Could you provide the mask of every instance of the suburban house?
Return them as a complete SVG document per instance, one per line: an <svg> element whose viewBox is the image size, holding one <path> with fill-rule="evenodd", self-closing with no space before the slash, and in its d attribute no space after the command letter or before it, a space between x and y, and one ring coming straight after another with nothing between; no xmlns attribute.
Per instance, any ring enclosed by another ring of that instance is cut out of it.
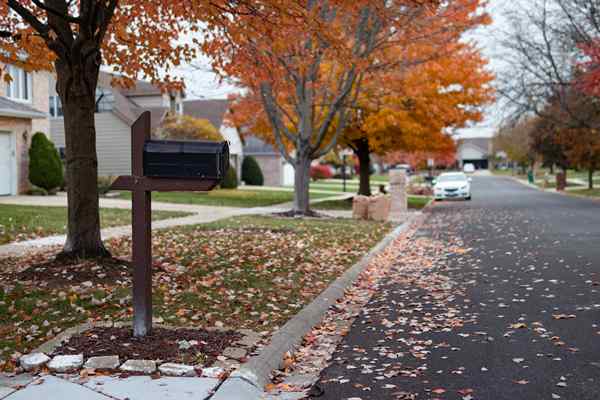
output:
<svg viewBox="0 0 600 400"><path fill-rule="evenodd" d="M12 65L7 65L6 70L12 78L10 84L0 79L0 195L15 195L27 191L29 187L28 174L28 152L33 134L37 132L42 132L48 135L50 131L50 126L48 118L49 100L49 86L50 74L46 72L29 73ZM5 68L1 64L0 68Z"/></svg>
<svg viewBox="0 0 600 400"><path fill-rule="evenodd" d="M224 140L228 141L230 146L230 164L235 167L238 174L238 180L241 175L241 165L244 155L242 143L240 136L236 128L228 126L224 121L229 110L229 101L225 99L215 99L211 100L192 100L184 101L183 106L183 114L191 116L195 118L208 120L220 133Z"/></svg>
<svg viewBox="0 0 600 400"><path fill-rule="evenodd" d="M294 169L273 146L254 136L247 136L244 141L244 146L243 150L245 156L251 156L256 159L263 173L265 186L293 186L294 182Z"/></svg>
<svg viewBox="0 0 600 400"><path fill-rule="evenodd" d="M493 153L492 148L492 139L488 137L476 137L474 138L463 138L458 140L457 145L457 159L461 168L466 164L469 163L474 165L476 169L489 169L490 158Z"/></svg>
<svg viewBox="0 0 600 400"><path fill-rule="evenodd" d="M110 176L127 175L131 173L131 125L145 111L151 111L151 126L153 130L159 126L167 114L181 114L183 110L183 101L185 93L177 91L163 93L160 87L145 81L138 81L130 88L121 88L112 85L113 75L101 72L96 93L96 112L95 116L96 134L96 143L98 159L98 175L103 176ZM51 139L63 156L65 143L63 113L59 97L55 91L55 80L51 78L49 98L50 129Z"/></svg>

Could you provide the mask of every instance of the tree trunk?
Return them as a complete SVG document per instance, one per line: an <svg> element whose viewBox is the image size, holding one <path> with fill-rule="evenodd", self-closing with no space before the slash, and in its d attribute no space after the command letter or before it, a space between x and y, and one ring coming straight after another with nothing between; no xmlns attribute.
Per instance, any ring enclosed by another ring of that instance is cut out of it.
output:
<svg viewBox="0 0 600 400"><path fill-rule="evenodd" d="M81 65L59 61L56 62L57 80L57 91L63 104L66 151L66 167L68 206L68 214L67 237L61 257L74 258L91 258L111 256L102 243L100 231L99 200L97 183L98 167L96 150L95 111L95 93L98 79L99 67L93 60Z"/></svg>
<svg viewBox="0 0 600 400"><path fill-rule="evenodd" d="M354 142L355 146L355 153L359 160L359 178L360 182L358 195L371 196L370 173L370 152L369 143L367 139L362 139Z"/></svg>
<svg viewBox="0 0 600 400"><path fill-rule="evenodd" d="M311 160L307 151L298 151L295 168L294 190L294 213L300 215L308 215L310 212L309 187L310 183L310 168Z"/></svg>
<svg viewBox="0 0 600 400"><path fill-rule="evenodd" d="M588 187L591 191L594 187L594 183L593 178L594 170L590 169L588 172Z"/></svg>

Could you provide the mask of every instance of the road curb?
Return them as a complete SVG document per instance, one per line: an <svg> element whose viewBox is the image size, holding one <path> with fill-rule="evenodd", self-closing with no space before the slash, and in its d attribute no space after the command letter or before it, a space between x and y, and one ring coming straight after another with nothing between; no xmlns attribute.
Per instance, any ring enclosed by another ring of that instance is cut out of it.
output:
<svg viewBox="0 0 600 400"><path fill-rule="evenodd" d="M374 258L384 250L396 239L409 228L412 223L421 213L409 217L408 221L397 227L383 239L373 248L357 263L336 280L315 299L291 319L273 335L271 342L258 355L251 358L222 383L210 400L244 400L263 399L263 389L270 381L271 372L281 367L286 352L293 352L301 343L303 337L316 325L320 322L328 310L339 298L343 297L345 290L353 284Z"/></svg>

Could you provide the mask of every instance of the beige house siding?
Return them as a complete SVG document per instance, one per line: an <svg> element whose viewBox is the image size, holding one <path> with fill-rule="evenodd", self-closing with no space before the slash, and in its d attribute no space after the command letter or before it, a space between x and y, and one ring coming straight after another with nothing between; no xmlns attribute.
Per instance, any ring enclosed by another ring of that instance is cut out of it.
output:
<svg viewBox="0 0 600 400"><path fill-rule="evenodd" d="M51 74L48 72L39 72L32 75L32 84L33 90L32 107L44 113L49 113L50 80ZM33 132L42 132L49 136L50 132L50 121L48 117L44 119L34 119L32 122L32 126Z"/></svg>
<svg viewBox="0 0 600 400"><path fill-rule="evenodd" d="M281 157L277 155L253 155L260 167L262 171L264 178L264 186L282 186L283 167Z"/></svg>
<svg viewBox="0 0 600 400"><path fill-rule="evenodd" d="M131 134L130 128L120 119L112 113L97 113L95 116L96 132L97 132L96 144L98 160L98 172L100 176L108 176L129 175L131 172ZM51 120L51 125L52 139L55 143L57 147L65 147L64 130L64 122L62 118L56 118Z"/></svg>
<svg viewBox="0 0 600 400"><path fill-rule="evenodd" d="M48 118L40 118L36 119L7 117L0 117L0 131L11 133L15 144L16 171L12 171L13 177L16 181L16 194L21 194L29 190L30 186L28 176L29 158L28 154L32 136L36 132L42 132L48 136L50 132L50 124ZM34 72L32 75L32 101L23 103L43 113L48 113L49 109L49 80L50 74L47 72ZM0 80L0 96L6 96L7 92L7 84L4 80ZM0 63L0 68L5 66Z"/></svg>

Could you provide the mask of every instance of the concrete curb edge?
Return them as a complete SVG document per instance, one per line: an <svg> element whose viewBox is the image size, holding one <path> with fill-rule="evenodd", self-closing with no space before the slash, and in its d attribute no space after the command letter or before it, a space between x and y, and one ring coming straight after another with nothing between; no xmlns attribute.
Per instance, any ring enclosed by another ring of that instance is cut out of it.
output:
<svg viewBox="0 0 600 400"><path fill-rule="evenodd" d="M415 213L405 222L397 227L385 237L358 262L337 279L315 299L305 307L274 334L269 344L258 355L253 357L225 380L212 397L211 400L240 400L261 399L265 385L270 381L271 372L281 366L285 352L293 352L295 348L299 346L304 336L316 325L320 322L325 314L336 301L343 296L346 289L352 285L373 259L409 228L411 224L422 213Z"/></svg>

